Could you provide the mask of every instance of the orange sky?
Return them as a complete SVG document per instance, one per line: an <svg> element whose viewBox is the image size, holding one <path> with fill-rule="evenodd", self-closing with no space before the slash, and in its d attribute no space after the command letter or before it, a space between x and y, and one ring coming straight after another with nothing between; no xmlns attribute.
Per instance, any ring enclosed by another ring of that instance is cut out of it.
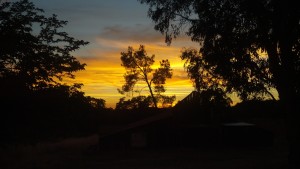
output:
<svg viewBox="0 0 300 169"><path fill-rule="evenodd" d="M79 83L83 83L84 85L82 89L87 95L92 97L105 99L107 107L111 107L114 108L116 103L120 98L125 96L118 93L117 89L122 87L124 81L123 74L125 73L125 69L121 66L120 53L123 51L127 51L128 46L132 46L137 50L140 44L133 42L127 41L129 42L111 41L113 40L107 41L100 38L97 42L101 44L105 44L109 48L115 48L111 50L88 50L88 53L90 53L95 57L82 57L78 56L79 60L83 63L87 63L86 70L75 73L76 78L73 82ZM158 65L160 60L165 59L169 59L171 66L173 70L173 75L172 79L168 79L165 86L166 90L165 95L176 95L177 100L180 100L190 93L193 89L193 86L190 80L188 79L187 74L184 70L183 65L184 62L179 59L181 47L175 45L179 45L175 42L173 46L168 46L162 43L149 43L143 44L146 48L148 55L155 54L155 63L154 67ZM145 86L141 84L136 87L141 88ZM188 40L186 43L190 43ZM182 40L180 43L184 42Z"/></svg>
<svg viewBox="0 0 300 169"><path fill-rule="evenodd" d="M167 46L164 40L164 35L154 30L154 25L151 20L147 15L148 7L139 3L137 0L128 0L124 1L118 0L101 1L97 0L63 0L32 0L38 7L44 9L46 15L57 14L59 19L68 21L68 23L64 28L65 31L75 38L91 42L86 46L82 47L72 54L83 63L87 63L86 70L75 73L76 77L72 82L77 83L84 83L82 90L86 95L106 100L106 106L114 108L116 104L123 95L118 93L117 89L122 87L124 83L123 75L126 70L121 66L120 53L127 50L128 46L133 46L136 50L140 45L144 45L149 55L154 54L157 66L160 60L165 59L169 59L173 70L173 78L166 81L166 95L176 95L177 100L181 100L193 90L192 82L187 77L187 73L184 72L183 63L180 59L180 50L184 47L189 47L193 46L198 48L198 44L191 42L190 38L185 37L181 37L175 40L171 46ZM138 85L139 89L144 86Z"/></svg>
<svg viewBox="0 0 300 169"><path fill-rule="evenodd" d="M101 46L101 49L84 49L85 54L90 56L85 58L83 54L76 57L83 63L87 63L86 70L75 73L76 78L73 82L79 83L83 83L84 85L82 89L86 95L106 100L106 106L109 107L114 108L119 99L125 96L118 93L117 89L121 87L124 83L124 77L125 69L121 66L120 53L127 50L128 46L131 46L137 50L140 44L144 44L148 55L155 54L155 63L154 67L158 66L160 60L165 59L169 59L173 73L172 79L167 79L165 87L166 87L165 95L176 95L177 101L182 99L194 90L191 80L187 76L187 74L184 69L184 63L180 58L180 52L184 46L189 47L199 48L198 44L190 41L188 38L180 38L173 42L171 46L167 46L163 41L159 33L156 34L156 39L153 35L150 40L139 43L129 38L125 38L115 39L110 37L119 36L121 32L114 34L114 32L110 34L109 39L106 39L100 36L96 41L96 45ZM232 98L234 104L240 101L233 93ZM146 86L143 82L136 86L140 89Z"/></svg>
<svg viewBox="0 0 300 169"><path fill-rule="evenodd" d="M106 106L114 108L116 104L123 95L119 94L117 91L124 83L123 75L125 71L121 64L120 57L120 53L127 50L128 46L132 46L136 50L140 45L144 45L149 55L155 54L157 65L161 59L169 59L173 72L173 78L166 81L166 95L176 95L177 101L182 99L186 96L193 90L193 86L187 75L183 67L183 62L179 58L181 49L184 47L188 48L191 47L199 48L199 44L192 42L187 36L181 36L173 41L170 47L166 45L164 39L164 35L154 30L154 25L151 19L147 15L148 6L139 3L137 0L128 0L124 1L118 0L84 0L50 0L31 0L35 5L44 10L46 15L56 14L59 19L68 21L68 24L62 29L74 38L90 42L87 46L82 47L72 54L83 63L87 63L86 70L75 73L76 77L72 82L79 83L84 83L82 90L86 95L106 100ZM238 101L235 96L233 98L234 103ZM140 84L138 87L143 88Z"/></svg>

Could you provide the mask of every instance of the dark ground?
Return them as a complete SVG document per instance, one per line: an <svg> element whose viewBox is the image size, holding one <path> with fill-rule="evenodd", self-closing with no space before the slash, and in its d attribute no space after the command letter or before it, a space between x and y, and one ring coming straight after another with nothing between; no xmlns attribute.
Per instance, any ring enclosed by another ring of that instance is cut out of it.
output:
<svg viewBox="0 0 300 169"><path fill-rule="evenodd" d="M284 145L265 148L222 148L218 149L206 148L181 148L150 150L106 150L101 151L97 149L97 136L73 139L68 139L54 143L45 143L34 146L18 146L7 148L2 148L0 152L0 169L283 169L287 168L287 150Z"/></svg>

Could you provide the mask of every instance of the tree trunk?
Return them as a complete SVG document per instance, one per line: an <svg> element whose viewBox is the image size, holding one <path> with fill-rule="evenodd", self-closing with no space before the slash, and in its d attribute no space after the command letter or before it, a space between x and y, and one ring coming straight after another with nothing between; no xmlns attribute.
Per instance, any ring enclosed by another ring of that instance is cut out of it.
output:
<svg viewBox="0 0 300 169"><path fill-rule="evenodd" d="M155 97L154 96L151 86L151 84L149 83L147 75L144 73L145 79L146 82L149 89L149 91L153 100L153 101L155 108L159 108L157 106L157 102Z"/></svg>
<svg viewBox="0 0 300 169"><path fill-rule="evenodd" d="M151 96L152 97L155 108L159 108L157 106L157 102L152 90L152 89L149 83L146 84L148 85Z"/></svg>
<svg viewBox="0 0 300 169"><path fill-rule="evenodd" d="M287 117L286 121L287 125L287 134L289 145L289 159L290 169L299 169L300 167L300 121L298 116L299 110L299 105L297 105L295 100L289 99L287 101L283 101L283 106L287 113Z"/></svg>
<svg viewBox="0 0 300 169"><path fill-rule="evenodd" d="M285 73L286 74L282 74L281 78L280 83L277 88L279 94L280 102L280 103L285 114L286 120L287 134L287 138L289 145L289 169L300 169L300 115L300 99L296 91L296 87L293 82L293 78L298 78L290 75Z"/></svg>

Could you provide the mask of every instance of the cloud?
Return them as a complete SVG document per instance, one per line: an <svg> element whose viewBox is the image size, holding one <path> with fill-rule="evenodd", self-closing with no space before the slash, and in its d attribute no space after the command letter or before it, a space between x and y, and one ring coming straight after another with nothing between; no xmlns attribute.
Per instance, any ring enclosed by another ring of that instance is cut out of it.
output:
<svg viewBox="0 0 300 169"><path fill-rule="evenodd" d="M105 27L101 34L99 36L100 39L106 39L122 41L129 41L147 43L164 42L164 38L160 33L153 30L153 26L152 24L150 25L136 24L131 27L119 25L109 26L110 27Z"/></svg>
<svg viewBox="0 0 300 169"><path fill-rule="evenodd" d="M127 26L118 24L110 26L107 26L102 29L98 37L97 36L98 41L109 41L128 42L132 42L145 44L149 43L154 44L159 44L163 46L168 46L165 42L165 36L159 32L154 30L154 24L150 23L146 23L148 24L135 24L130 26L126 25ZM192 42L189 36L182 35L173 40L171 46L180 47L180 48L185 47L197 47L198 49L199 44L196 42Z"/></svg>

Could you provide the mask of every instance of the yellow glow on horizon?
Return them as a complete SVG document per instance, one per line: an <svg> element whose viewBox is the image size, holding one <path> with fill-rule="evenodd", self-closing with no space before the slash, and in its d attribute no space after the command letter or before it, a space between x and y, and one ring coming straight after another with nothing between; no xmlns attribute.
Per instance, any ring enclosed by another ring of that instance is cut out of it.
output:
<svg viewBox="0 0 300 169"><path fill-rule="evenodd" d="M94 57L77 57L81 63L87 63L86 70L74 73L76 77L72 83L83 83L84 85L82 89L86 96L89 96L106 100L106 106L109 107L114 108L119 99L126 96L118 93L117 89L122 87L124 83L124 77L125 69L121 66L120 53L128 50L128 46L132 46L136 51L140 44L135 43L132 45L123 45L131 43L113 43L109 44L112 45L111 49L102 51L93 49L89 54ZM160 59L169 59L173 71L173 75L172 79L167 79L165 86L166 90L164 94L170 96L175 95L176 99L175 103L187 96L194 88L192 83L184 69L184 62L180 58L181 47L176 47L164 46L160 44L144 44L148 55L156 55L154 67L152 68L158 68ZM141 94L148 95L149 93L144 82L142 82L137 84L137 89L145 88ZM233 104L234 105L240 101L237 96L233 94L232 96ZM133 95L138 97L138 92ZM107 45L106 47L111 47Z"/></svg>
<svg viewBox="0 0 300 169"><path fill-rule="evenodd" d="M123 52L127 52L128 46L132 46L136 51L140 44L136 43L112 41L110 40L97 39L97 43L104 45L107 50L102 51L100 50L90 50L88 53L94 57L77 57L81 63L86 63L87 65L84 71L80 71L75 73L76 78L72 81L78 83L83 83L82 91L85 92L85 95L106 100L106 106L114 108L116 103L125 95L118 93L117 89L122 87L124 83L124 77L125 69L121 66L120 53ZM148 55L155 55L155 63L153 68L157 68L159 66L159 62L163 59L167 59L170 61L171 67L173 70L173 75L172 79L167 79L165 86L166 90L165 95L176 95L176 102L182 99L188 95L194 89L191 81L188 79L187 74L184 70L183 65L184 62L179 58L181 49L180 47L167 46L164 44L142 44L144 45ZM136 87L143 88L142 83ZM130 45L124 45L126 44L132 44Z"/></svg>

